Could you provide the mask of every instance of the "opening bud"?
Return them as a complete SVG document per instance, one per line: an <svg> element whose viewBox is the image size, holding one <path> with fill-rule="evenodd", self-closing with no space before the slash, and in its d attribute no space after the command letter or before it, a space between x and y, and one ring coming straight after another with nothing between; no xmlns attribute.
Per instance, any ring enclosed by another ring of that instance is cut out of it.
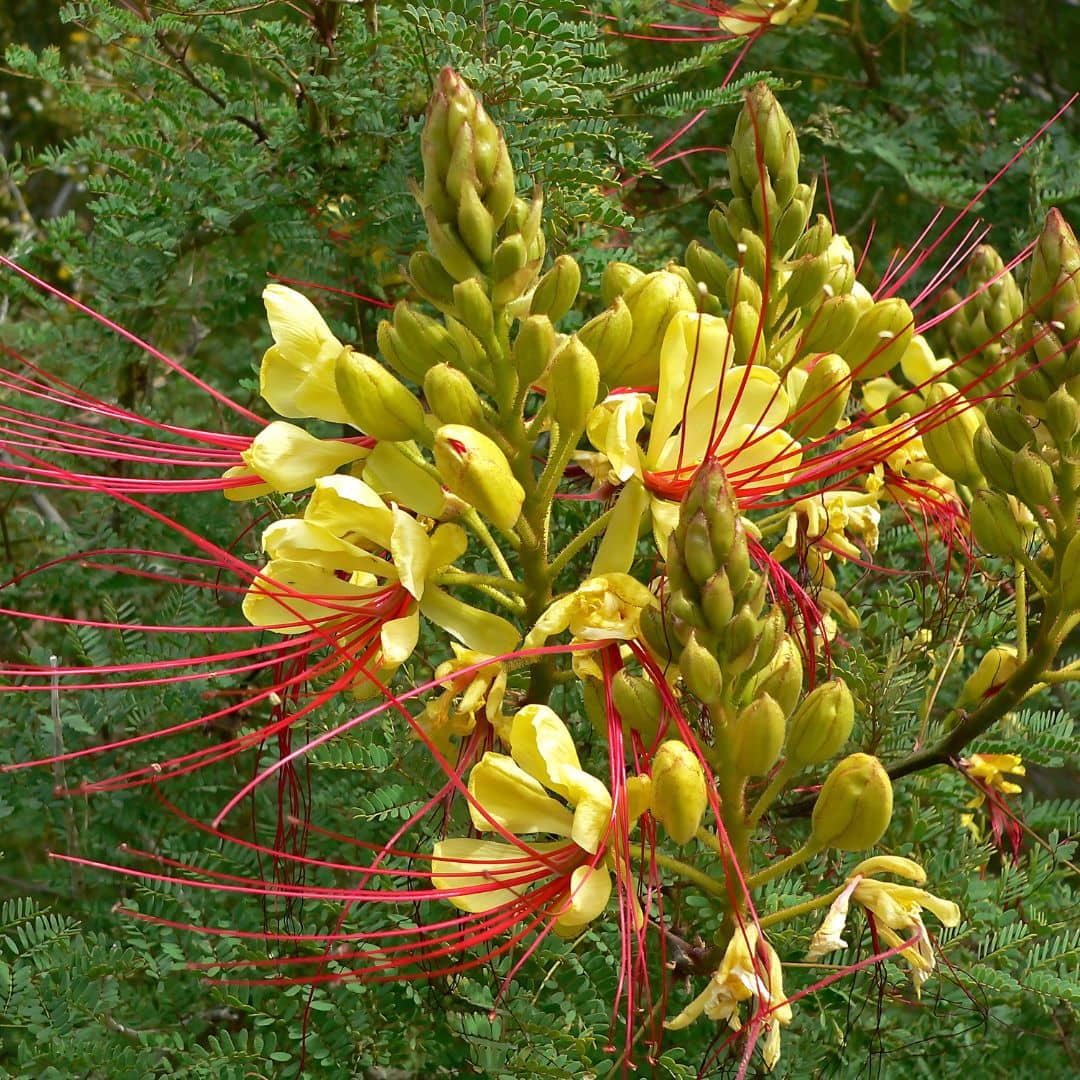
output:
<svg viewBox="0 0 1080 1080"><path fill-rule="evenodd" d="M518 520L524 500L524 489L514 476L506 457L494 441L470 426L459 424L445 424L436 431L434 442L435 463L443 484L453 493L470 504L500 529L510 530Z"/></svg>
<svg viewBox="0 0 1080 1080"><path fill-rule="evenodd" d="M966 681L957 700L957 708L970 709L977 707L987 698L993 696L1012 676L1020 665L1016 648L1008 645L997 645L988 650L981 660L976 670Z"/></svg>

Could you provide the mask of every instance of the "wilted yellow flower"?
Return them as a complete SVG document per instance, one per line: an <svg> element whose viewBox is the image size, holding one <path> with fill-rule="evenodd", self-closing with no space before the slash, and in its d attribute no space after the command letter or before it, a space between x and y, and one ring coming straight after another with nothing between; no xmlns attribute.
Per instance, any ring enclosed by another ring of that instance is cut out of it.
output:
<svg viewBox="0 0 1080 1080"><path fill-rule="evenodd" d="M1023 776L1027 774L1020 755L1010 754L972 754L970 758L961 762L969 776L978 781L986 788L1000 792L1004 795L1019 794L1023 790L1021 786L1005 779L1005 775ZM986 798L984 792L979 790L967 804L967 808L976 808L982 805Z"/></svg>
<svg viewBox="0 0 1080 1080"><path fill-rule="evenodd" d="M454 657L436 667L435 678L442 680L441 690L429 697L423 710L415 720L443 752L447 751L451 736L467 736L475 729L477 716L482 713L496 731L505 726L502 705L506 692L507 672L503 664L495 662L461 674L456 673L491 659L485 655L451 642Z"/></svg>

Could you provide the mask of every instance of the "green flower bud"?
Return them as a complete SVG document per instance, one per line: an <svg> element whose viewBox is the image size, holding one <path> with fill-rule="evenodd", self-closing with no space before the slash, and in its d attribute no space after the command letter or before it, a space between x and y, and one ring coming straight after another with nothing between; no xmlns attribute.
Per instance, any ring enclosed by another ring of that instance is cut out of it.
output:
<svg viewBox="0 0 1080 1080"><path fill-rule="evenodd" d="M993 646L984 654L976 670L966 681L957 700L957 709L973 709L1000 690L1020 666L1016 648L1011 645Z"/></svg>
<svg viewBox="0 0 1080 1080"><path fill-rule="evenodd" d="M748 677L754 676L768 664L776 654L778 646L786 637L787 620L781 608L775 604L762 619L753 659L743 674ZM763 600L767 589L761 591L761 600ZM750 603L750 609L754 611L754 605Z"/></svg>
<svg viewBox="0 0 1080 1080"><path fill-rule="evenodd" d="M1065 455L1071 455L1076 434L1080 429L1080 409L1075 398L1064 388L1060 388L1047 398L1045 424L1059 451Z"/></svg>
<svg viewBox="0 0 1080 1080"><path fill-rule="evenodd" d="M702 765L690 748L679 740L665 740L657 750L652 763L652 814L663 826L673 841L678 844L688 843L696 835L708 805L706 781Z"/></svg>
<svg viewBox="0 0 1080 1080"><path fill-rule="evenodd" d="M763 82L755 85L748 94L743 108L738 117L728 156L728 163L733 192L738 195L753 190L760 178L761 161L776 192L776 199L781 206L786 206L791 199L798 183L799 149L794 129L770 89Z"/></svg>
<svg viewBox="0 0 1080 1080"><path fill-rule="evenodd" d="M977 466L987 479L992 489L1015 494L1012 467L1012 461L1016 452L1007 450L993 435L988 425L983 424L978 429L973 440L973 452Z"/></svg>
<svg viewBox="0 0 1080 1080"><path fill-rule="evenodd" d="M824 763L840 751L850 736L854 721L854 702L849 688L844 680L836 678L828 682L820 684L803 699L791 720L786 745L787 758L794 765L800 767Z"/></svg>
<svg viewBox="0 0 1080 1080"><path fill-rule="evenodd" d="M814 224L802 234L795 248L794 257L798 258L808 255L819 255L828 251L835 234L830 222L825 215L819 214L816 218Z"/></svg>
<svg viewBox="0 0 1080 1080"><path fill-rule="evenodd" d="M499 283L509 280L514 280L525 267L529 260L527 244L520 233L515 232L500 242L493 254L491 275L494 282Z"/></svg>
<svg viewBox="0 0 1080 1080"><path fill-rule="evenodd" d="M753 308L755 312L760 312L764 306L764 300L760 285L747 273L737 268L728 278L725 292L728 306L733 310L744 302Z"/></svg>
<svg viewBox="0 0 1080 1080"><path fill-rule="evenodd" d="M740 775L750 777L766 775L777 761L784 741L785 727L785 715L782 707L767 693L763 693L739 712L729 730L728 737L732 764Z"/></svg>
<svg viewBox="0 0 1080 1080"><path fill-rule="evenodd" d="M487 267L491 264L496 228L494 220L472 185L467 184L462 187L460 200L457 209L457 226L460 237L479 266Z"/></svg>
<svg viewBox="0 0 1080 1080"><path fill-rule="evenodd" d="M495 442L474 428L459 424L446 424L436 430L434 442L435 464L444 485L451 492L470 504L500 529L510 530L518 520L524 499L524 489L514 476L506 457Z"/></svg>
<svg viewBox="0 0 1080 1080"><path fill-rule="evenodd" d="M422 382L426 369L412 353L404 348L400 336L388 320L382 320L377 327L377 340L380 354L385 362L400 375L417 383Z"/></svg>
<svg viewBox="0 0 1080 1080"><path fill-rule="evenodd" d="M1028 445L1033 445L1036 440L1034 430L1012 401L999 399L990 403L985 412L985 420L992 433L1006 449L1015 452Z"/></svg>
<svg viewBox="0 0 1080 1080"><path fill-rule="evenodd" d="M521 322L512 350L514 365L521 383L527 385L535 383L547 369L555 344L555 332L549 319L545 316L530 316Z"/></svg>
<svg viewBox="0 0 1080 1080"><path fill-rule="evenodd" d="M425 397L434 414L443 423L464 424L477 429L484 424L484 415L481 400L470 379L461 371L446 364L438 364L429 369L424 377L423 386Z"/></svg>
<svg viewBox="0 0 1080 1080"><path fill-rule="evenodd" d="M335 381L338 393L355 427L376 439L386 441L402 441L416 438L427 439L428 434L423 409L416 397L393 375L373 358L346 348L335 361Z"/></svg>
<svg viewBox="0 0 1080 1080"><path fill-rule="evenodd" d="M408 276L414 287L427 300L441 309L453 306L453 293L454 279L449 276L436 258L426 252L417 251L410 258L408 268Z"/></svg>
<svg viewBox="0 0 1080 1080"><path fill-rule="evenodd" d="M554 323L558 322L572 307L577 297L581 279L580 269L576 261L569 255L560 255L554 262L550 270L539 279L531 298L529 311L531 315L544 314Z"/></svg>
<svg viewBox="0 0 1080 1080"><path fill-rule="evenodd" d="M843 353L855 379L865 380L885 375L901 360L914 335L914 319L908 304L900 298L890 298L875 303L860 316L850 337L844 346Z"/></svg>
<svg viewBox="0 0 1080 1080"><path fill-rule="evenodd" d="M689 691L707 706L715 705L721 698L723 687L723 677L719 664L711 652L699 643L696 635L692 631L679 659L679 667L684 683Z"/></svg>
<svg viewBox="0 0 1080 1080"><path fill-rule="evenodd" d="M1064 569L1062 576L1062 605L1065 612L1072 614L1080 610L1080 574L1076 573L1075 569L1080 562L1080 531L1069 540L1062 557L1062 565Z"/></svg>
<svg viewBox="0 0 1080 1080"><path fill-rule="evenodd" d="M714 575L718 568L711 541L709 521L704 510L698 510L685 525L685 535L679 545L684 562L695 585L702 586Z"/></svg>
<svg viewBox="0 0 1080 1080"><path fill-rule="evenodd" d="M551 416L560 429L560 438L572 437L575 443L585 427L587 417L597 402L599 387L599 372L596 359L576 336L572 336L556 354L551 363L551 372L547 386L547 400Z"/></svg>
<svg viewBox="0 0 1080 1080"><path fill-rule="evenodd" d="M798 703L803 688L803 663L801 654L793 639L785 635L766 667L761 670L749 688L750 697L755 697L760 693L766 693L775 700L786 716L790 716Z"/></svg>
<svg viewBox="0 0 1080 1080"><path fill-rule="evenodd" d="M959 483L973 487L981 482L982 476L973 451L973 438L982 426L979 411L951 386L939 383L930 386L925 395L928 409L935 413L931 426L922 432L923 445L932 462L946 475Z"/></svg>
<svg viewBox="0 0 1080 1080"><path fill-rule="evenodd" d="M976 494L970 508L971 531L980 548L988 554L1013 560L1024 551L1026 546L1023 533L1013 511L1004 495L981 489Z"/></svg>
<svg viewBox="0 0 1080 1080"><path fill-rule="evenodd" d="M1063 321L1062 312L1080 301L1080 246L1071 228L1057 209L1051 209L1032 255L1031 270L1027 293L1028 304L1035 318L1042 322Z"/></svg>
<svg viewBox="0 0 1080 1080"><path fill-rule="evenodd" d="M656 738L663 711L663 702L659 691L650 679L631 675L623 668L612 678L612 697L614 705L624 724L630 729L639 733L646 745L650 745Z"/></svg>
<svg viewBox="0 0 1080 1080"><path fill-rule="evenodd" d="M759 620L747 606L742 606L728 623L727 627L718 644L718 657L725 672L733 677L741 674L752 660L760 627Z"/></svg>
<svg viewBox="0 0 1080 1080"><path fill-rule="evenodd" d="M679 311L696 311L696 303L689 289L679 277L666 271L657 271L643 277L627 289L623 297L631 314L633 325L631 337L621 361L605 373L605 377L625 385L655 385L658 379L660 346L671 318Z"/></svg>
<svg viewBox="0 0 1080 1080"><path fill-rule="evenodd" d="M820 299L831 268L827 255L806 256L790 264L788 269L789 277L782 290L783 297L791 310L805 307Z"/></svg>
<svg viewBox="0 0 1080 1080"><path fill-rule="evenodd" d="M441 223L436 219L434 211L428 208L424 211L430 245L433 253L448 274L457 281L461 281L480 276L482 271L458 232L457 227L450 223Z"/></svg>
<svg viewBox="0 0 1080 1080"><path fill-rule="evenodd" d="M859 320L859 304L854 296L847 294L833 297L824 302L813 315L800 341L797 351L798 355L835 352L845 345Z"/></svg>
<svg viewBox="0 0 1080 1080"><path fill-rule="evenodd" d="M720 569L707 581L701 591L701 607L709 629L715 634L721 633L734 615L734 598L725 569Z"/></svg>
<svg viewBox="0 0 1080 1080"><path fill-rule="evenodd" d="M595 356L601 375L606 379L609 371L620 363L632 335L633 321L629 309L621 296L616 296L608 308L584 324L577 334L578 338Z"/></svg>
<svg viewBox="0 0 1080 1080"><path fill-rule="evenodd" d="M692 239L686 250L685 263L695 281L704 283L710 292L717 297L723 295L730 270L726 262L718 255L697 241Z"/></svg>
<svg viewBox="0 0 1080 1080"><path fill-rule="evenodd" d="M833 768L822 787L812 813L812 831L809 843L819 850L829 848L848 851L861 851L874 846L884 834L891 819L893 802L892 786L887 773L877 759L861 752L845 758Z"/></svg>
<svg viewBox="0 0 1080 1080"><path fill-rule="evenodd" d="M759 308L746 300L738 302L733 309L730 321L731 337L733 343L735 363L742 366L753 364L764 364L766 360L766 337Z"/></svg>
<svg viewBox="0 0 1080 1080"><path fill-rule="evenodd" d="M485 288L479 279L472 278L454 285L453 290L454 312L459 321L482 342L490 340L494 337L494 315L491 301Z"/></svg>
<svg viewBox="0 0 1080 1080"><path fill-rule="evenodd" d="M459 359L458 366L469 375L490 369L487 353L477 337L466 327L454 317L447 315L444 319L447 331L457 351Z"/></svg>
<svg viewBox="0 0 1080 1080"><path fill-rule="evenodd" d="M815 186L801 183L796 187L792 201L782 210L777 221L773 223L773 236L772 253L775 258L788 258L804 233L813 205L815 194Z"/></svg>
<svg viewBox="0 0 1080 1080"><path fill-rule="evenodd" d="M669 625L668 621L658 609L648 608L641 613L640 624L642 638L652 651L664 662L671 662L679 652L679 645Z"/></svg>
<svg viewBox="0 0 1080 1080"><path fill-rule="evenodd" d="M844 414L850 394L852 382L850 369L842 357L834 352L820 357L810 371L790 420L800 437L819 438L832 432Z"/></svg>
<svg viewBox="0 0 1080 1080"><path fill-rule="evenodd" d="M1053 472L1044 458L1030 447L1025 447L1014 456L1012 464L1012 473L1015 483L1014 491L1025 504L1033 509L1050 506L1054 502L1056 493Z"/></svg>
<svg viewBox="0 0 1080 1080"><path fill-rule="evenodd" d="M607 265L601 275L601 296L604 304L610 306L617 297L624 296L628 290L645 276L644 272L626 262L613 261Z"/></svg>

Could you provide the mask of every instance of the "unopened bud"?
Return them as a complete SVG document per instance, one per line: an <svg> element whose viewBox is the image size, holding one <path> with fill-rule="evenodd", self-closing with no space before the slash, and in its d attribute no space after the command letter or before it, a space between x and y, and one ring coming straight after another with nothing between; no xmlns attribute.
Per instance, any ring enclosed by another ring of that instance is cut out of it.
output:
<svg viewBox="0 0 1080 1080"><path fill-rule="evenodd" d="M470 184L463 184L457 210L457 228L460 236L472 256L480 267L485 268L491 264L496 228L492 215L484 205L475 188Z"/></svg>
<svg viewBox="0 0 1080 1080"><path fill-rule="evenodd" d="M650 678L631 675L623 668L612 678L612 698L615 708L628 728L639 733L645 744L650 745L656 738L663 710L663 703L660 693Z"/></svg>
<svg viewBox="0 0 1080 1080"><path fill-rule="evenodd" d="M696 240L692 240L688 246L684 257L687 268L695 280L703 283L714 296L722 296L730 270L728 265L721 257Z"/></svg>
<svg viewBox="0 0 1080 1080"><path fill-rule="evenodd" d="M479 279L472 278L454 285L452 292L454 312L459 321L482 342L490 340L494 332L494 315L491 300L487 291Z"/></svg>
<svg viewBox="0 0 1080 1080"><path fill-rule="evenodd" d="M790 716L795 709L802 691L803 683L803 663L801 654L794 640L789 636L785 635L768 664L758 674L751 686L751 696L756 696L759 692L769 694L781 708L785 716Z"/></svg>
<svg viewBox="0 0 1080 1080"><path fill-rule="evenodd" d="M710 526L704 510L699 510L686 522L685 530L680 547L683 560L695 585L702 586L714 575L718 568L710 537Z"/></svg>
<svg viewBox="0 0 1080 1080"><path fill-rule="evenodd" d="M525 268L528 261L528 251L526 242L520 233L515 232L504 239L498 246L493 254L491 275L494 282L498 283L514 279Z"/></svg>
<svg viewBox="0 0 1080 1080"><path fill-rule="evenodd" d="M536 382L547 369L555 345L555 332L549 319L545 316L530 316L521 322L513 347L512 354L515 368L522 383L528 385Z"/></svg>
<svg viewBox="0 0 1080 1080"><path fill-rule="evenodd" d="M410 258L408 268L408 276L413 285L423 297L440 308L452 306L454 281L446 272L439 261L427 252L417 251Z"/></svg>
<svg viewBox="0 0 1080 1080"><path fill-rule="evenodd" d="M588 415L596 404L599 388L599 372L596 358L574 335L570 337L552 360L547 392L547 400L551 416L560 429L560 437L565 438L570 432L575 442L584 429Z"/></svg>
<svg viewBox="0 0 1080 1080"><path fill-rule="evenodd" d="M731 619L734 612L734 597L725 570L721 568L706 582L701 591L701 608L710 631L714 634L720 634Z"/></svg>
<svg viewBox="0 0 1080 1080"><path fill-rule="evenodd" d="M876 758L862 753L856 753L847 757L837 764L826 778L812 812L812 831L809 843L818 849L831 848L848 851L858 851L870 848L881 839L891 819L893 802L892 785L887 773Z"/></svg>
<svg viewBox="0 0 1080 1080"><path fill-rule="evenodd" d="M985 410L985 420L991 431L1004 447L1011 451L1018 451L1025 446L1034 444L1036 440L1035 432L1027 420L1011 400L994 400Z"/></svg>
<svg viewBox="0 0 1080 1080"><path fill-rule="evenodd" d="M1074 615L1080 609L1080 575L1075 569L1080 562L1080 532L1076 532L1066 546L1062 558L1062 609L1070 615Z"/></svg>
<svg viewBox="0 0 1080 1080"><path fill-rule="evenodd" d="M832 431L843 416L849 398L852 382L850 369L842 357L834 352L821 357L810 371L792 414L792 422L800 437L805 436L814 439L827 435Z"/></svg>
<svg viewBox="0 0 1080 1080"><path fill-rule="evenodd" d="M607 265L601 275L601 296L604 303L610 306L617 297L624 296L628 290L645 276L644 272L626 262L614 261Z"/></svg>
<svg viewBox="0 0 1080 1080"><path fill-rule="evenodd" d="M1065 388L1060 388L1047 399L1045 413L1045 424L1059 451L1066 455L1071 454L1077 433L1080 429L1080 408L1075 397Z"/></svg>
<svg viewBox="0 0 1080 1080"><path fill-rule="evenodd" d="M456 225L451 223L439 223L433 210L429 208L425 210L425 219L430 244L432 251L447 273L456 281L464 281L470 278L481 276L482 270L459 233Z"/></svg>
<svg viewBox="0 0 1080 1080"><path fill-rule="evenodd" d="M1000 690L1016 671L1020 665L1016 647L1000 644L991 648L983 656L976 670L966 681L957 700L957 708L972 710Z"/></svg>
<svg viewBox="0 0 1080 1080"><path fill-rule="evenodd" d="M1080 285L1080 246L1068 223L1056 208L1049 212L1033 254L1027 294L1028 304L1034 316L1041 322L1049 323L1057 319L1062 322L1060 310L1075 303Z"/></svg>
<svg viewBox="0 0 1080 1080"><path fill-rule="evenodd" d="M424 421L424 410L414 395L377 360L345 348L338 357L335 366L335 381L338 393L349 414L350 422L360 430L378 440L399 441L427 437L428 430Z"/></svg>
<svg viewBox="0 0 1080 1080"><path fill-rule="evenodd" d="M815 191L814 186L801 183L796 187L792 200L781 212L777 221L773 223L773 237L772 246L774 256L782 259L788 258L804 233L813 205Z"/></svg>
<svg viewBox="0 0 1080 1080"><path fill-rule="evenodd" d="M1006 449L993 434L987 424L982 424L976 432L973 441L973 452L977 466L986 478L992 489L1015 494L1012 465L1015 452Z"/></svg>
<svg viewBox="0 0 1080 1080"><path fill-rule="evenodd" d="M420 382L428 368L439 362L455 364L460 359L458 350L446 328L434 319L424 314L402 301L394 307L393 327L397 337L395 344L397 354L411 371L420 371L420 377L414 381Z"/></svg>
<svg viewBox="0 0 1080 1080"><path fill-rule="evenodd" d="M1053 473L1047 461L1038 453L1030 447L1026 447L1015 455L1012 464L1012 473L1015 483L1015 492L1026 505L1032 508L1047 507L1054 502L1056 493Z"/></svg>
<svg viewBox="0 0 1080 1080"><path fill-rule="evenodd" d="M601 375L606 379L609 372L621 363L633 331L633 320L628 307L620 295L616 297L608 308L584 324L577 334L578 338L595 356Z"/></svg>
<svg viewBox="0 0 1080 1080"><path fill-rule="evenodd" d="M465 424L471 427L479 427L484 421L483 407L478 394L471 381L465 373L446 364L440 364L432 367L425 375L423 385L425 397L434 414L442 423Z"/></svg>
<svg viewBox="0 0 1080 1080"><path fill-rule="evenodd" d="M1004 558L1014 559L1024 552L1026 546L1023 533L1014 512L1005 496L998 492L980 490L976 494L970 508L971 531L980 548L988 554Z"/></svg>
<svg viewBox="0 0 1080 1080"><path fill-rule="evenodd" d="M436 431L434 442L435 464L445 488L470 504L500 529L510 530L518 520L524 499L524 489L514 476L506 457L495 442L468 425L445 424Z"/></svg>
<svg viewBox="0 0 1080 1080"><path fill-rule="evenodd" d="M691 749L679 740L666 740L658 749L652 764L652 813L676 844L686 844L696 835L708 805L706 781L702 765Z"/></svg>
<svg viewBox="0 0 1080 1080"><path fill-rule="evenodd" d="M753 190L760 179L762 165L775 192L778 204L783 208L789 202L798 183L799 148L793 127L770 89L762 81L750 90L737 120L728 157L728 163L733 189L737 194Z"/></svg>
<svg viewBox="0 0 1080 1080"><path fill-rule="evenodd" d="M902 358L914 335L914 320L909 305L899 297L876 302L860 316L854 330L843 348L843 354L855 378L862 381L887 374Z"/></svg>
<svg viewBox="0 0 1080 1080"><path fill-rule="evenodd" d="M560 255L554 262L550 270L540 278L531 297L529 311L531 315L544 314L554 323L558 322L572 307L577 297L581 279L580 269L576 261L569 255Z"/></svg>
<svg viewBox="0 0 1080 1080"><path fill-rule="evenodd" d="M791 720L786 745L786 753L789 761L798 766L821 764L836 755L843 747L850 736L854 721L854 700L844 679L836 678L816 687L801 702Z"/></svg>
<svg viewBox="0 0 1080 1080"><path fill-rule="evenodd" d="M850 293L832 297L824 302L813 315L799 344L798 351L800 355L835 352L843 347L851 335L859 319L859 303Z"/></svg>
<svg viewBox="0 0 1080 1080"><path fill-rule="evenodd" d="M748 705L738 713L728 733L732 764L740 775L750 777L766 775L777 761L784 741L785 727L785 715L783 709L768 693L762 692Z"/></svg>
<svg viewBox="0 0 1080 1080"><path fill-rule="evenodd" d="M730 318L731 338L734 348L734 359L736 364L743 367L750 365L759 365L766 363L766 340L760 308L745 300L735 304Z"/></svg>
<svg viewBox="0 0 1080 1080"><path fill-rule="evenodd" d="M953 387L938 383L929 388L925 396L928 409L934 411L929 427L922 432L923 445L932 462L946 475L959 483L972 487L980 483L982 476L973 451L973 438L982 425L979 412Z"/></svg>
<svg viewBox="0 0 1080 1080"><path fill-rule="evenodd" d="M679 658L679 668L687 689L705 705L713 705L721 698L723 682L721 669L715 657L711 652L699 643L695 634L691 633L690 637Z"/></svg>
<svg viewBox="0 0 1080 1080"><path fill-rule="evenodd" d="M679 311L696 312L696 303L688 287L678 276L665 271L658 271L644 276L625 292L624 299L631 314L633 325L631 336L621 361L606 373L608 380L617 380L624 385L655 385L658 380L660 347L671 318Z"/></svg>

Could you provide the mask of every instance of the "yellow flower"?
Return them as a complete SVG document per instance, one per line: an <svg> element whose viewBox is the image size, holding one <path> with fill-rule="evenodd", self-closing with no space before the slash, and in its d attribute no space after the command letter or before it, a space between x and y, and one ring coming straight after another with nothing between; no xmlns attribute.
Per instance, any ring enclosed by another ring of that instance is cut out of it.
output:
<svg viewBox="0 0 1080 1080"><path fill-rule="evenodd" d="M447 893L446 899L464 912L484 912L521 900L535 883L555 873L557 885L552 905L554 932L567 937L576 936L605 909L612 889L606 849L613 827L613 802L605 784L581 768L572 736L559 716L545 705L529 705L516 713L510 729L510 756L489 751L471 771L468 784L472 824L479 833L497 831L514 835L543 834L570 840L571 844L553 842L531 843L520 840L514 843L457 837L434 844L432 886ZM640 777L627 782L630 821L648 809L648 778Z"/></svg>
<svg viewBox="0 0 1080 1080"><path fill-rule="evenodd" d="M451 736L468 736L474 729L480 711L501 736L504 725L502 706L506 691L507 671L503 664L494 662L460 675L455 673L479 664L490 657L452 642L454 657L438 666L435 672L436 678L442 680L441 691L432 695L416 721L443 753L449 749Z"/></svg>
<svg viewBox="0 0 1080 1080"><path fill-rule="evenodd" d="M264 289L263 298L274 343L264 355L260 371L260 394L278 414L289 417L312 417L334 423L352 423L350 416L337 391L334 365L344 346L332 333L316 307L298 292L279 284L270 284Z"/></svg>
<svg viewBox="0 0 1080 1080"><path fill-rule="evenodd" d="M740 1003L757 998L760 1010L766 1010L767 1034L763 1050L766 1069L774 1068L780 1057L780 1025L789 1023L792 1017L791 1006L787 1003L782 984L782 965L776 952L768 942L761 938L756 925L750 924L737 929L730 940L721 963L704 991L672 1019L665 1022L665 1028L678 1030L686 1027L704 1013L709 1019L726 1022L734 1029L740 1028Z"/></svg>
<svg viewBox="0 0 1080 1080"><path fill-rule="evenodd" d="M780 26L788 24L796 26L805 21L812 15L817 5L817 0L746 0L733 6L724 5L718 19L721 29L735 36L746 36L760 31L763 27L771 25ZM892 3L904 0L887 0Z"/></svg>
<svg viewBox="0 0 1080 1080"><path fill-rule="evenodd" d="M924 908L932 912L945 927L956 927L960 921L960 910L956 904L942 899L918 887L875 880L874 875L884 873L900 876L921 885L926 881L925 870L913 860L895 856L878 856L860 862L849 875L847 886L834 902L813 939L807 957L810 962L847 945L840 936L845 923L850 902L854 900L873 916L878 935L892 948L897 948L917 933L917 940L900 952L911 968L912 982L917 994L936 966L936 958L921 914Z"/></svg>
<svg viewBox="0 0 1080 1080"><path fill-rule="evenodd" d="M970 758L961 762L970 777L980 782L983 787L997 791L1004 795L1019 794L1023 790L1021 786L1005 779L1006 774L1021 776L1026 775L1026 769L1023 765L1021 756L1013 754L972 754ZM980 807L987 797L980 789L966 805L968 809Z"/></svg>

